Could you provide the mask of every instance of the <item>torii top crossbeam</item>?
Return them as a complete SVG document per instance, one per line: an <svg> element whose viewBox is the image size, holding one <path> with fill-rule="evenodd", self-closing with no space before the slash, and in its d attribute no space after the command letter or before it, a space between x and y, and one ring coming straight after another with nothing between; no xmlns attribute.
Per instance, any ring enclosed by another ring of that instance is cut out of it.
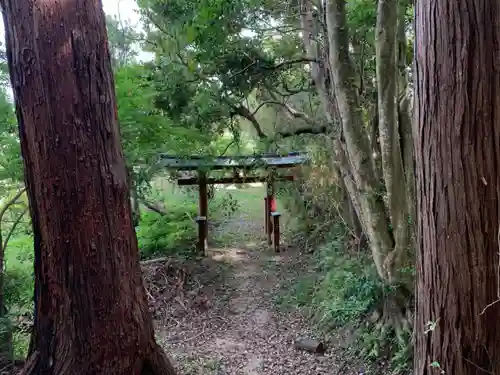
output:
<svg viewBox="0 0 500 375"><path fill-rule="evenodd" d="M308 156L304 153L293 152L285 156L271 154L227 157L223 156L215 157L199 156L181 157L165 154L161 154L157 163L157 168L163 168L181 170L194 170L205 169L214 170L238 168L288 168L303 164L308 161Z"/></svg>

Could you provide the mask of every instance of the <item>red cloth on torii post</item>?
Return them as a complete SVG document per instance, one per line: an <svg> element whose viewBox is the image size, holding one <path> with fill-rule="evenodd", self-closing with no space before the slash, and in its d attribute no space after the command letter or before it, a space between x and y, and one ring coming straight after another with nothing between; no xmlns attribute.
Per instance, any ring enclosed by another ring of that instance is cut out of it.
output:
<svg viewBox="0 0 500 375"><path fill-rule="evenodd" d="M274 195L273 195L269 197L270 203L269 202L270 212L276 212L277 210L277 206L276 199Z"/></svg>

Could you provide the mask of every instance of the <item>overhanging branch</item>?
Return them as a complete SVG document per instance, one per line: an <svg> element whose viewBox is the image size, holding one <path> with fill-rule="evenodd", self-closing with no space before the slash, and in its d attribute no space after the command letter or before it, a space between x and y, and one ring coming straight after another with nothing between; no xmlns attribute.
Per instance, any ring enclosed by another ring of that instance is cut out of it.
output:
<svg viewBox="0 0 500 375"><path fill-rule="evenodd" d="M328 130L328 126L322 126L318 128L302 128L298 129L288 132L278 132L278 135L283 138L286 138L305 134L316 135L322 134L326 134Z"/></svg>
<svg viewBox="0 0 500 375"><path fill-rule="evenodd" d="M247 114L250 117L244 116L251 121L250 118L255 119L255 115L263 106L268 105L275 105L279 106L284 109L287 116L292 119L301 119L311 126L290 131L277 133L280 137L285 138L305 134L317 135L318 134L326 134L328 131L328 127L329 126L325 125L318 127L314 119L311 118L304 112L297 110L288 104L277 100L266 100L258 105L256 109L252 112ZM276 96L270 91L270 95L276 99ZM256 128L257 132L259 133L260 125Z"/></svg>
<svg viewBox="0 0 500 375"><path fill-rule="evenodd" d="M6 211L14 204L17 202L17 201L26 190L26 187L22 187L13 197L13 198L6 202L2 208L0 210L0 220L1 220Z"/></svg>
<svg viewBox="0 0 500 375"><path fill-rule="evenodd" d="M266 65L261 66L261 69L268 70L276 70L283 69L296 64L313 63L319 63L319 60L313 58L305 57L300 57L302 58L293 59L281 62L281 63L266 66ZM229 76L229 80L245 72L253 66L259 63L259 60L256 60L234 73Z"/></svg>
<svg viewBox="0 0 500 375"><path fill-rule="evenodd" d="M167 215L167 211L157 203L150 202L143 199L140 199L140 203L141 203L147 208L161 215Z"/></svg>
<svg viewBox="0 0 500 375"><path fill-rule="evenodd" d="M260 124L256 118L254 113L250 112L250 111L247 107L240 105L236 106L233 106L234 112L239 115L251 122L257 134L260 139L264 139L268 138L266 134L264 133Z"/></svg>
<svg viewBox="0 0 500 375"><path fill-rule="evenodd" d="M25 207L23 211L21 212L13 223L11 227L6 236L2 246L2 251L5 253L7 245L8 245L9 241L13 234L16 228L21 222L22 219L29 209L29 207Z"/></svg>
<svg viewBox="0 0 500 375"><path fill-rule="evenodd" d="M284 109L286 110L287 117L295 118L299 118L303 119L307 121L310 120L308 115L303 112L297 110L292 107L286 103L282 102L278 100L266 100L258 105L258 106L252 113L252 115L255 115L263 106L268 105L275 105L280 106Z"/></svg>
<svg viewBox="0 0 500 375"><path fill-rule="evenodd" d="M275 65L271 67L268 68L270 69L278 69L301 63L317 63L321 62L317 59L308 57L301 57L303 58L299 58L286 61L283 62Z"/></svg>
<svg viewBox="0 0 500 375"><path fill-rule="evenodd" d="M234 107L235 112L239 115L245 118L251 122L256 131L259 138L262 139L268 139L269 137L264 133L260 124L255 117L255 113L262 107L267 104L274 104L282 106L285 106L285 104L278 101L267 101L260 104L257 109L251 112L244 106ZM284 132L278 132L277 135L282 138L286 138L299 135L308 134L315 135L322 134L326 134L328 131L328 126L324 125L325 126L315 127L315 126L300 128L295 130ZM287 110L291 110L297 118L304 118L314 126L313 120L309 118L306 114L293 109L292 107L288 106Z"/></svg>

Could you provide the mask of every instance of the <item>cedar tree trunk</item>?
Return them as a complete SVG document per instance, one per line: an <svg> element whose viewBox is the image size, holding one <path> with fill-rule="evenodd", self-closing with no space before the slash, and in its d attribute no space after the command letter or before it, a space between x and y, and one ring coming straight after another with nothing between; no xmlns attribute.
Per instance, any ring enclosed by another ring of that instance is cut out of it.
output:
<svg viewBox="0 0 500 375"><path fill-rule="evenodd" d="M500 73L498 69L500 45L500 5L497 1L439 0L418 1L416 7L416 117L415 122L418 205L417 303L415 375L447 374L454 375L473 375L500 374L499 232L500 188Z"/></svg>
<svg viewBox="0 0 500 375"><path fill-rule="evenodd" d="M138 248L132 221L126 174L119 134L112 74L101 0L1 0L6 28L7 54L16 106L26 183L33 225L35 254L35 329L31 353L22 374L88 375L175 374L172 366L154 339L154 332L141 275Z"/></svg>

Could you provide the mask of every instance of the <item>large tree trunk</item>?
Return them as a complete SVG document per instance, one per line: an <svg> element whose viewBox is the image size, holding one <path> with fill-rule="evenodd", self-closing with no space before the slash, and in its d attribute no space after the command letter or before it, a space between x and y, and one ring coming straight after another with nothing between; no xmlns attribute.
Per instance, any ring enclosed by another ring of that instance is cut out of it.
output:
<svg viewBox="0 0 500 375"><path fill-rule="evenodd" d="M35 254L35 333L32 352L22 374L73 375L87 375L174 374L174 370L161 349L155 342L153 326L142 281L137 243L132 221L126 172L120 143L113 83L102 5L100 0L2 0L6 29L7 53L16 106L27 188L33 225Z"/></svg>
<svg viewBox="0 0 500 375"><path fill-rule="evenodd" d="M500 157L500 74L498 70L500 31L500 4L494 1L476 1L429 0L417 2L416 19L416 144L419 240L417 262L417 303L415 375L439 374L468 375L500 374L500 289L499 261Z"/></svg>
<svg viewBox="0 0 500 375"><path fill-rule="evenodd" d="M400 139L400 127L398 114L399 104L399 79L400 73L397 65L399 52L398 33L398 15L399 11L398 0L379 0L378 4L376 30L376 70L378 99L378 123L382 164L382 172L386 189L388 210L392 227L394 242L394 248L391 253L392 268L398 270L407 251L410 237L408 219L408 211L404 167Z"/></svg>

